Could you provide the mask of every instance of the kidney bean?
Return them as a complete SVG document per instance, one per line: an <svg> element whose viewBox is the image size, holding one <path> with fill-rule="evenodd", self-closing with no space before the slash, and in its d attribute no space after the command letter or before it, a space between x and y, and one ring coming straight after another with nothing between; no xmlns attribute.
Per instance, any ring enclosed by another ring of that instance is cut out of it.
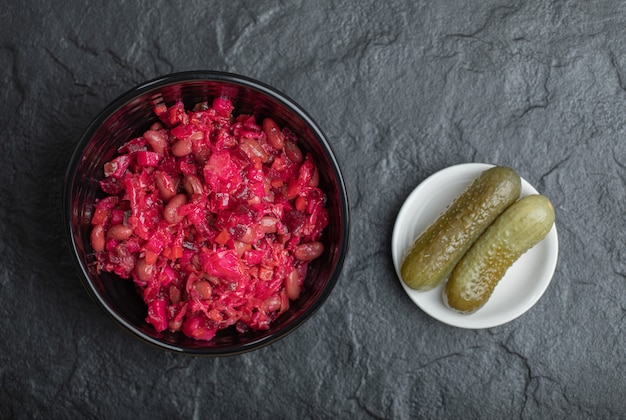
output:
<svg viewBox="0 0 626 420"><path fill-rule="evenodd" d="M191 196L203 193L203 188L202 183L198 177L194 175L186 175L183 180L183 185L186 192Z"/></svg>
<svg viewBox="0 0 626 420"><path fill-rule="evenodd" d="M304 158L303 154L299 147L294 143L287 140L284 144L284 149L287 156L292 162L299 164L303 162Z"/></svg>
<svg viewBox="0 0 626 420"><path fill-rule="evenodd" d="M151 147L153 151L162 155L164 154L164 151L167 144L167 139L166 135L162 132L154 129L150 129L145 132L143 136Z"/></svg>
<svg viewBox="0 0 626 420"><path fill-rule="evenodd" d="M202 269L202 265L199 257L198 254L194 254L191 259L191 263L193 267L194 268L199 271Z"/></svg>
<svg viewBox="0 0 626 420"><path fill-rule="evenodd" d="M274 217L269 216L265 216L260 219L260 226L264 233L275 233L277 229L276 226L278 222L278 219Z"/></svg>
<svg viewBox="0 0 626 420"><path fill-rule="evenodd" d="M262 123L263 131L265 132L268 142L274 149L279 150L283 149L285 143L284 141L284 137L275 121L270 118L265 118Z"/></svg>
<svg viewBox="0 0 626 420"><path fill-rule="evenodd" d="M172 146L171 151L173 155L179 157L183 157L188 155L192 153L192 144L191 140L187 139L182 139L175 142Z"/></svg>
<svg viewBox="0 0 626 420"><path fill-rule="evenodd" d="M174 181L170 175L166 173L158 170L155 174L155 183L158 190L160 198L166 202L176 195L177 191Z"/></svg>
<svg viewBox="0 0 626 420"><path fill-rule="evenodd" d="M295 258L304 261L310 261L317 258L323 254L324 248L323 244L320 242L311 242L297 245L293 252Z"/></svg>
<svg viewBox="0 0 626 420"><path fill-rule="evenodd" d="M104 226L101 224L99 224L94 226L91 232L90 239L92 247L95 252L99 252L104 251L105 247L105 239Z"/></svg>
<svg viewBox="0 0 626 420"><path fill-rule="evenodd" d="M239 147L246 155L251 161L257 160L262 163L266 163L269 159L268 155L262 147L256 140L249 138L243 138L240 143Z"/></svg>
<svg viewBox="0 0 626 420"><path fill-rule="evenodd" d="M298 211L303 211L306 209L307 205L307 200L304 196L300 195L296 198L295 202L295 206Z"/></svg>
<svg viewBox="0 0 626 420"><path fill-rule="evenodd" d="M107 232L107 237L119 241L123 241L129 238L133 234L133 230L131 227L120 224L116 224L111 226L110 226Z"/></svg>
<svg viewBox="0 0 626 420"><path fill-rule="evenodd" d="M150 264L147 264L145 257L138 259L135 266L135 272L140 281L146 281L151 278L154 270L154 265Z"/></svg>
<svg viewBox="0 0 626 420"><path fill-rule="evenodd" d="M206 147L201 147L197 149L199 150L194 150L193 152L195 160L197 161L199 165L203 166L209 161L211 154L211 152L210 148Z"/></svg>
<svg viewBox="0 0 626 420"><path fill-rule="evenodd" d="M170 300L173 304L177 304L181 301L182 295L181 291L178 287L174 285L170 285L169 288L169 294Z"/></svg>
<svg viewBox="0 0 626 420"><path fill-rule="evenodd" d="M299 280L299 276L297 270L293 269L290 274L286 277L284 282L285 290L289 299L294 300L298 298L301 290L301 286Z"/></svg>
<svg viewBox="0 0 626 420"><path fill-rule="evenodd" d="M166 221L171 224L176 224L182 221L184 217L178 214L178 208L185 204L187 202L187 198L185 194L178 194L171 198L165 206L163 212L163 216Z"/></svg>
<svg viewBox="0 0 626 420"><path fill-rule="evenodd" d="M319 185L319 171L317 167L316 165L310 180L309 181L308 185L311 187L318 187Z"/></svg>
<svg viewBox="0 0 626 420"><path fill-rule="evenodd" d="M298 179L293 179L291 180L290 180L286 188L284 193L286 197L286 198L290 200L295 198L299 195L301 191L301 187L300 183Z"/></svg>
<svg viewBox="0 0 626 420"><path fill-rule="evenodd" d="M194 288L195 290L198 294L201 299L207 299L211 298L212 292L212 287L209 282L202 280L194 283Z"/></svg>

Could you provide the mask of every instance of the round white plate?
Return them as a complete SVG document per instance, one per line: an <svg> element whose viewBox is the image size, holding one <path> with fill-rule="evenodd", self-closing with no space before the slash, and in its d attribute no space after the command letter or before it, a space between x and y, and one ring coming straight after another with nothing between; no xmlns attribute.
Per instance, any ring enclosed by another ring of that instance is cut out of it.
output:
<svg viewBox="0 0 626 420"><path fill-rule="evenodd" d="M408 197L399 212L394 227L392 237L392 258L400 282L408 295L422 310L435 319L453 326L472 329L491 328L508 322L520 316L532 307L540 298L547 288L555 271L558 255L558 239L555 225L543 240L524 254L511 266L497 286L489 300L481 309L469 315L459 313L445 306L442 299L442 293L445 282L431 291L419 292L409 288L402 280L400 272L403 257L416 239L445 209L455 198L463 192L480 173L495 165L476 163L467 163L449 167L432 175L422 182ZM537 190L522 178L522 196L536 194Z"/></svg>

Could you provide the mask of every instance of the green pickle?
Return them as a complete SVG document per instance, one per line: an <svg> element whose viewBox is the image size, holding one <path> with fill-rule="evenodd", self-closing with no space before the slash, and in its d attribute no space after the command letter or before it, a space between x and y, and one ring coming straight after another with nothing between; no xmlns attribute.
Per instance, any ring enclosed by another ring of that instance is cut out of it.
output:
<svg viewBox="0 0 626 420"><path fill-rule="evenodd" d="M406 285L414 290L425 291L433 289L446 279L463 256L477 239L498 216L519 198L521 191L521 178L512 168L501 166L495 166L481 173L463 193L452 202L449 206L416 240L404 259L401 268L401 276Z"/></svg>
<svg viewBox="0 0 626 420"><path fill-rule="evenodd" d="M511 206L501 215L494 222L475 243L460 261L451 274L444 290L443 300L451 308L462 313L472 313L481 308L487 302L496 286L511 266L527 251L543 239L549 232L554 224L555 214L552 204L545 196L534 194L522 198Z"/></svg>

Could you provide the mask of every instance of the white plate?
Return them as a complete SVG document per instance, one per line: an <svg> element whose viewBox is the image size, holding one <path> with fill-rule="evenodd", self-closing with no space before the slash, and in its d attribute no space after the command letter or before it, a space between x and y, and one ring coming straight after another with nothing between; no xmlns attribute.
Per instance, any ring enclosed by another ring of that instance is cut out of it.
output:
<svg viewBox="0 0 626 420"><path fill-rule="evenodd" d="M474 313L467 315L456 312L444 305L442 298L442 293L445 282L431 291L419 292L409 288L402 280L400 272L403 257L415 240L477 176L494 165L477 163L469 163L452 166L435 173L422 182L408 197L399 212L394 227L392 237L392 256L397 275L408 296L425 312L435 319L453 326L472 329L489 328L506 323L520 316L532 307L540 298L547 288L555 271L558 255L558 239L555 225L545 238L516 261L496 287L491 297L483 307ZM536 194L537 190L522 178L522 196Z"/></svg>

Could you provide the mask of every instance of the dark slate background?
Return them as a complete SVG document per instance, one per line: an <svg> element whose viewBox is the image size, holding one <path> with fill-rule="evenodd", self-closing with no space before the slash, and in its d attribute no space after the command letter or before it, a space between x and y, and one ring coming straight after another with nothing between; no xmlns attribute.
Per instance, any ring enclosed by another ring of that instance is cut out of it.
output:
<svg viewBox="0 0 626 420"><path fill-rule="evenodd" d="M626 136L626 7L623 1L350 1L56 1L25 2L10 0L0 9L0 172L0 402L2 417L15 418L509 418L626 418L626 261L625 256ZM61 217L61 196L65 167L83 129L107 103L136 84L166 73L194 69L224 70L257 78L285 92L311 113L330 138L347 180L353 221L350 251L337 288L320 311L297 331L272 346L245 355L216 359L186 357L154 349L123 332L88 298L77 277L65 243ZM486 330L465 330L447 326L429 317L409 300L395 276L390 254L390 238L395 216L408 193L429 174L463 161L511 165L556 204L561 259L546 295L528 313L505 325Z"/></svg>

